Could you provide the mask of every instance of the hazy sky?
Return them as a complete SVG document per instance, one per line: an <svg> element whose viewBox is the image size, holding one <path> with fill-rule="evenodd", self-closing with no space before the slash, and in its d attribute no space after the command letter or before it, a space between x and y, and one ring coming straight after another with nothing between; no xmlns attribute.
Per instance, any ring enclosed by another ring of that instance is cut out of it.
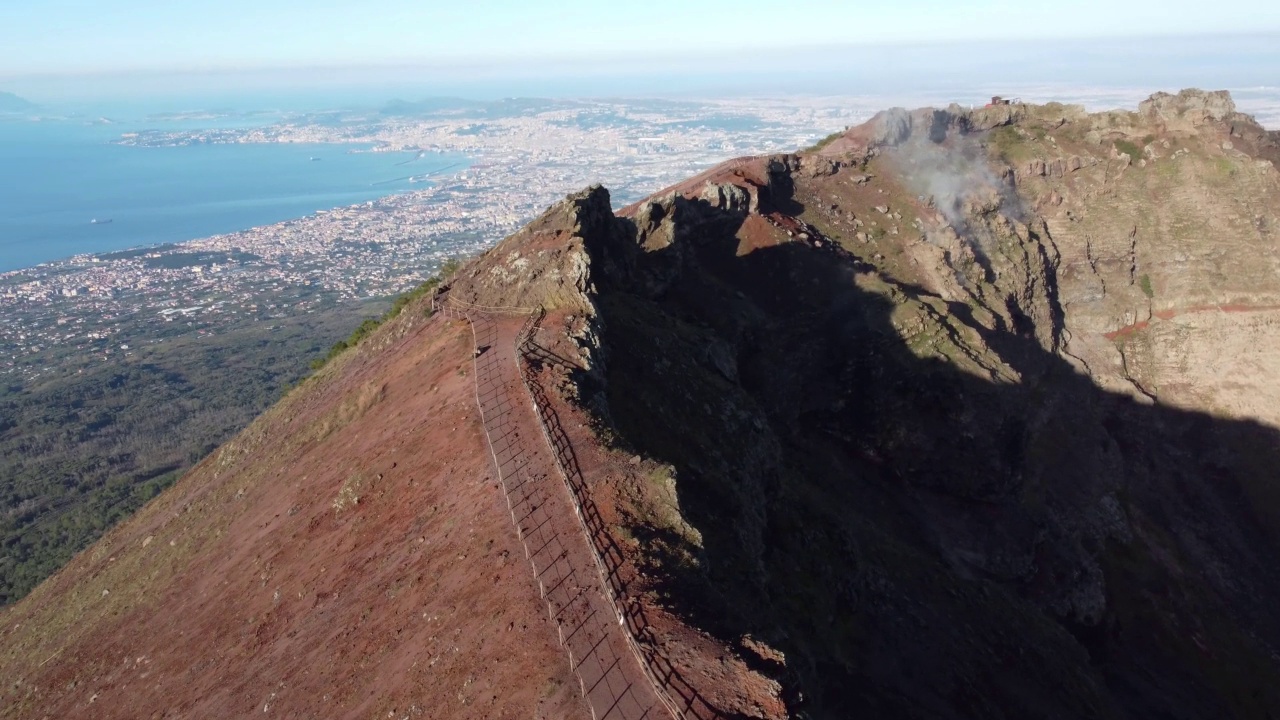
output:
<svg viewBox="0 0 1280 720"><path fill-rule="evenodd" d="M669 58L693 49L700 53L737 49L759 56L783 48L838 44L962 41L986 38L1091 38L1125 36L1280 31L1280 3L1275 0L1235 0L1228 12L1216 13L1201 0L875 0L645 0L637 3L600 0L119 0L0 0L0 81L24 76L122 72L139 70L200 71L272 67L329 66L594 57L634 57Z"/></svg>

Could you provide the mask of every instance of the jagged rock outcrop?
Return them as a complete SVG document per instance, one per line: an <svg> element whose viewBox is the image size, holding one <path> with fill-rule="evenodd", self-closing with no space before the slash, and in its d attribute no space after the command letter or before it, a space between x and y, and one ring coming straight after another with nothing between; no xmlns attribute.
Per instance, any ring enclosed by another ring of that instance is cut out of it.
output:
<svg viewBox="0 0 1280 720"><path fill-rule="evenodd" d="M1276 256L1268 241L1278 184L1258 157L1270 151L1265 134L1216 93L1154 97L1137 113L1090 114L1065 106L889 111L812 153L740 161L625 211L636 232L614 236L608 271L595 275L601 344L611 359L592 394L605 397L612 430L622 443L674 466L683 514L703 540L684 551L697 562L667 572L671 597L693 621L723 639L749 632L785 653L799 707L821 718L843 716L852 708L901 716L1210 717L1276 712L1280 620L1268 606L1280 591L1280 575L1267 563L1276 543L1272 463L1280 454L1269 389L1247 383L1261 398L1224 420L1209 397L1240 397L1239 387L1210 378L1224 336L1187 322L1232 322L1248 308L1264 318L1280 285L1256 260ZM1272 378L1280 339L1258 324L1247 338L1255 379ZM1222 145L1248 136L1253 155ZM1152 382L1160 374L1178 373L1190 383ZM1018 676L1016 696L995 678ZM1203 369L1168 359L1200 356Z"/></svg>
<svg viewBox="0 0 1280 720"><path fill-rule="evenodd" d="M1155 94L1139 104L1139 112L1154 122L1168 126L1184 123L1192 127L1203 126L1212 123L1224 121L1236 115L1236 106L1228 91L1205 92L1197 89L1185 89L1174 95L1162 92Z"/></svg>
<svg viewBox="0 0 1280 720"><path fill-rule="evenodd" d="M895 108L877 114L868 124L868 144L872 146L897 145L911 135L913 124L913 118L911 114L902 108Z"/></svg>
<svg viewBox="0 0 1280 720"><path fill-rule="evenodd" d="M592 309L588 296L591 291L590 265L585 246L589 238L600 238L615 232L619 222L610 209L607 191L598 185L570 196L548 209L537 219L487 253L482 261L466 266L446 288L455 300L480 306L566 309L584 311Z"/></svg>

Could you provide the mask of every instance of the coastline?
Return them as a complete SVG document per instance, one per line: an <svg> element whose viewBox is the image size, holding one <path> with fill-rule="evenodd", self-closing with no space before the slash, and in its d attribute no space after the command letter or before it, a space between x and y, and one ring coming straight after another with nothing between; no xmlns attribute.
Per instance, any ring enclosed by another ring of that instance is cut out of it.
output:
<svg viewBox="0 0 1280 720"><path fill-rule="evenodd" d="M325 216L337 213L355 212L375 208L392 199L412 195L420 195L438 186L437 181L427 180L427 186L391 192L370 200L327 208L265 224L254 225L230 231L176 240L130 245L122 248L78 253L22 267L0 271L0 285L10 278L32 271L49 270L97 262L106 262L151 254L162 254L200 248L203 244L223 239L281 230L299 223L321 221ZM469 162L451 164L459 174L471 166ZM401 182L412 182L407 178L398 178L384 183ZM90 223L100 225L115 222L107 221L103 223Z"/></svg>
<svg viewBox="0 0 1280 720"><path fill-rule="evenodd" d="M434 157L395 157L382 153L348 153L355 143L259 143L235 146L209 145L167 149L126 147L110 144L119 133L106 134L100 129L35 123L17 130L0 128L0 162L17 181L0 216L0 275L68 261L79 256L193 241L307 217L313 213L381 201L393 195L423 191L470 166L473 159L457 152ZM91 222L95 218L111 218L111 222Z"/></svg>

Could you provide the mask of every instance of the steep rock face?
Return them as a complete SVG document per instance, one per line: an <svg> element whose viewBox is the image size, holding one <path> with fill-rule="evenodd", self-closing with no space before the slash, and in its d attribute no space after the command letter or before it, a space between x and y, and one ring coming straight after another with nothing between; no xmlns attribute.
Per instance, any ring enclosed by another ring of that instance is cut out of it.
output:
<svg viewBox="0 0 1280 720"><path fill-rule="evenodd" d="M690 563L668 571L669 594L685 616L720 638L758 637L786 654L796 704L816 716L843 717L851 708L920 717L1110 717L1259 715L1280 709L1280 619L1270 607L1280 588L1273 562L1280 495L1274 468L1280 449L1271 397L1279 342L1266 319L1232 345L1205 324L1247 316L1227 306L1238 302L1265 318L1279 285L1268 235L1278 187L1265 160L1225 147L1248 137L1265 154L1267 136L1218 94L1185 93L1151 100L1140 112L1093 115L1065 106L891 111L813 154L739 160L623 211L630 225L593 244L609 267L594 273L596 317L608 371L581 387L607 400L602 409L620 443L672 465L685 518L701 534ZM1225 348L1249 374L1224 379L1211 374Z"/></svg>
<svg viewBox="0 0 1280 720"><path fill-rule="evenodd" d="M1280 302L1279 259L1273 230L1280 201L1280 178L1268 157L1277 147L1254 122L1236 113L1226 95L1183 92L1176 96L1154 96L1138 115L1147 118L1124 137L1110 132L1094 142L1076 125L1066 125L1054 133L1055 146L1091 158L1090 164L1061 177L1026 177L1019 183L1022 195L1037 199L1037 208L1061 253L1060 294L1072 336L1066 350L1085 362L1098 383L1173 405L1280 424L1280 396L1267 365L1280 341L1273 315ZM1017 151L1034 155L1044 154L1044 144L1031 142Z"/></svg>

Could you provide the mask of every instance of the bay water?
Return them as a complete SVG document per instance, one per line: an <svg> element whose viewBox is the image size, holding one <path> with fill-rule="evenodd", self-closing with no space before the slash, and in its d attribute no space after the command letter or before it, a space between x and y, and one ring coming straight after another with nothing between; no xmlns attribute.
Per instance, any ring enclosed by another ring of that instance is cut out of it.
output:
<svg viewBox="0 0 1280 720"><path fill-rule="evenodd" d="M207 144L167 147L134 147L112 143L134 127L93 124L84 120L0 121L0 273L84 253L97 253L200 238L301 217L319 210L360 203L400 192L428 187L408 180L445 169L460 170L467 162L464 157L444 154L350 152L357 146L329 144Z"/></svg>

